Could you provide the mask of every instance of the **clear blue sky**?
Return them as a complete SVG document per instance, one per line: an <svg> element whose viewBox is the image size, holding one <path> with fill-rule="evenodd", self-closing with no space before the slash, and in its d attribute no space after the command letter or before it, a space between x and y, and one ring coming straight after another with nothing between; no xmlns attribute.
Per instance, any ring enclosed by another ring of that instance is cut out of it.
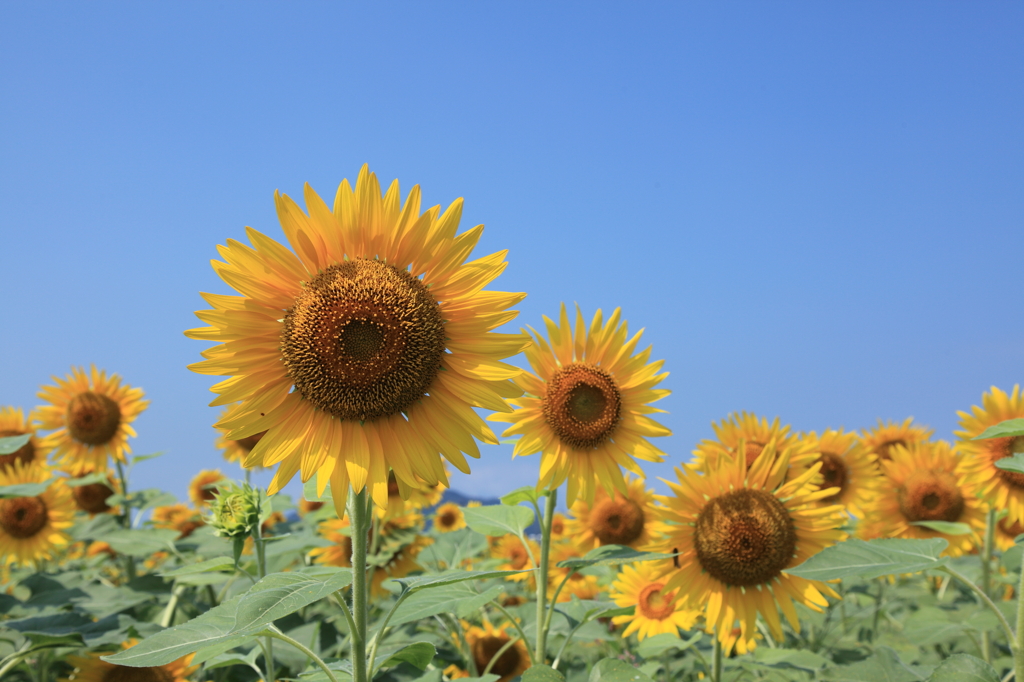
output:
<svg viewBox="0 0 1024 682"><path fill-rule="evenodd" d="M137 422L136 453L168 450L166 457L140 466L134 486L161 486L182 497L192 473L223 464L213 445L210 379L185 370L206 345L182 336L203 304L198 291L229 292L208 265L218 243L244 237L244 225L280 236L272 199L275 188L299 198L304 181L329 196L365 162L383 179L422 185L426 206L466 197L463 227L487 225L477 255L508 248L510 265L493 288L530 292L513 327L538 323L562 301L578 301L586 313L620 306L670 372L665 422L675 433L659 442L672 461L649 469L651 477L668 475L729 411L746 410L780 418L797 429L859 428L912 415L948 439L958 418L992 383L1007 389L1024 378L1021 255L1024 249L1024 11L1022 3L861 2L749 3L18 3L0 4L1 405L36 406L38 386L75 365L95 363L144 388L153 405ZM462 491L492 495L535 480L538 457L510 461L509 446L486 448L472 478L454 481Z"/></svg>

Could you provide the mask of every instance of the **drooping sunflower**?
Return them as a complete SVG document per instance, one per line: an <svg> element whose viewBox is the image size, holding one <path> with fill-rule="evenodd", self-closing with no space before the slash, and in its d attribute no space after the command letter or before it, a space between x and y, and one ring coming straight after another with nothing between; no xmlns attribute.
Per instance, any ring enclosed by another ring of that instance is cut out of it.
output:
<svg viewBox="0 0 1024 682"><path fill-rule="evenodd" d="M617 490L611 496L602 488L597 488L592 504L580 498L571 506L571 517L567 523L566 533L578 543L582 551L586 552L599 546L611 544L640 548L650 543L652 537L652 527L655 518L654 509L655 496L653 490L645 489L644 479L634 479L626 475L626 494Z"/></svg>
<svg viewBox="0 0 1024 682"><path fill-rule="evenodd" d="M189 665L195 654L189 654L170 663L159 666L147 667L131 667L118 665L101 660L101 656L109 655L111 652L90 653L85 656L68 655L67 662L74 667L73 673L66 678L62 678L60 682L188 682L188 678L200 667ZM122 643L122 649L128 649L139 642L134 639L130 639Z"/></svg>
<svg viewBox="0 0 1024 682"><path fill-rule="evenodd" d="M106 470L109 456L123 464L131 450L126 440L137 435L131 424L148 405L149 401L143 399L143 391L121 383L120 375L107 373L92 366L87 374L84 368L73 367L72 372L63 379L52 377L56 385L42 387L37 396L49 403L36 410L39 427L44 430L55 430L43 439L42 447L55 450L55 466L76 476L88 471Z"/></svg>
<svg viewBox="0 0 1024 682"><path fill-rule="evenodd" d="M70 491L63 479L55 479L39 496L0 499L0 560L7 564L27 565L41 560L53 558L55 552L69 545L70 539L65 530L73 526L74 506ZM50 479L52 474L46 466L38 463L26 466L19 460L14 460L13 464L0 469L0 487L28 483L41 483Z"/></svg>
<svg viewBox="0 0 1024 682"><path fill-rule="evenodd" d="M191 481L189 485L189 494L190 498L197 509L205 509L214 500L217 490L217 483L226 482L227 479L221 470L201 470Z"/></svg>
<svg viewBox="0 0 1024 682"><path fill-rule="evenodd" d="M531 666L525 644L521 639L507 649L491 664L492 660L510 640L510 635L506 632L507 626L495 627L485 619L481 626L466 626L466 640L478 672L482 674L491 663L490 673L501 676L496 682L507 682L519 676Z"/></svg>
<svg viewBox="0 0 1024 682"><path fill-rule="evenodd" d="M512 533L499 537L490 551L493 558L502 560L494 570L523 571L536 567L535 561L540 557L540 546L531 539L527 538L527 546L518 537ZM524 572L506 576L506 580L517 582L532 580L536 577L533 572Z"/></svg>
<svg viewBox="0 0 1024 682"><path fill-rule="evenodd" d="M1000 469L994 465L1001 459L1024 452L1024 437L1013 437L973 440L989 427L1006 420L1024 417L1024 395L1017 384L1010 395L994 386L982 398L982 406L972 406L970 414L960 411L960 430L955 432L960 440L958 446L964 456L966 469L972 482L978 485L981 493L995 509L1009 509L1008 523L1024 523L1024 475Z"/></svg>
<svg viewBox="0 0 1024 682"><path fill-rule="evenodd" d="M685 631L692 628L702 613L698 610L686 607L684 599L678 598L680 589L665 590L665 580L659 573L658 568L646 562L625 566L612 584L610 598L620 607L635 606L634 614L613 617L612 622L616 624L629 624L622 634L624 639L635 632L640 641L647 637L665 633L675 635L681 630Z"/></svg>
<svg viewBox="0 0 1024 682"><path fill-rule="evenodd" d="M598 482L609 492L627 490L620 466L640 476L644 475L636 459L660 463L665 454L646 440L650 437L671 435L671 431L646 415L663 411L649 405L669 395L670 390L654 388L668 375L661 371L663 361L650 361L651 349L635 352L643 330L631 337L617 308L605 323L601 309L596 312L588 328L578 306L573 326L563 303L558 323L544 316L548 339L530 327L535 344L526 350L526 356L536 375L525 371L516 381L526 394L509 402L520 409L510 413L493 413L488 419L513 424L504 431L505 436L521 435L514 448L514 457L541 452L539 486L553 490L566 481L566 503L572 505L578 497L592 501Z"/></svg>
<svg viewBox="0 0 1024 682"><path fill-rule="evenodd" d="M191 370L230 377L212 388L219 396L212 405L243 402L230 419L217 422L231 440L266 432L243 465L279 466L268 492L275 493L299 471L304 482L316 474L319 495L330 481L338 514L343 514L348 486L358 492L368 486L376 505L386 507L389 467L405 485L446 483L441 455L466 474L470 471L464 455L480 456L474 437L489 444L498 440L472 408L511 411L505 399L522 394L511 380L522 371L500 361L518 353L530 342L527 336L497 334L490 331L516 317L509 309L526 294L481 291L505 269L504 251L465 263L482 233L482 225L456 236L463 200L457 200L441 215L439 206L420 213L420 189L414 186L401 206L397 180L382 197L377 178L364 165L353 189L343 180L331 210L308 185L304 188L308 215L287 195L275 194L278 216L292 250L247 227L253 247L231 240L218 249L225 262L212 262L217 273L242 296L203 295L213 307L196 315L211 326L186 331L191 338L217 342Z"/></svg>
<svg viewBox="0 0 1024 682"><path fill-rule="evenodd" d="M866 508L865 518L858 528L858 534L865 538L944 538L950 543L942 554L953 557L968 553L979 544L986 524L984 503L977 495L977 486L969 481L966 470L969 463L944 441L924 441L908 447L896 445L889 449L890 458L881 462L884 479L880 484L878 492ZM971 527L971 534L950 535L914 523L931 521L963 523Z"/></svg>
<svg viewBox="0 0 1024 682"><path fill-rule="evenodd" d="M69 485L75 504L79 510L88 513L90 517L103 513L116 513L117 508L107 504L106 500L113 495L120 492L120 484L114 478L108 469L106 481L99 481L82 485ZM94 472L88 472L87 475Z"/></svg>
<svg viewBox="0 0 1024 682"><path fill-rule="evenodd" d="M864 430L861 436L862 441L866 448L878 456L880 462L891 458L891 448L898 446L909 447L921 442L929 441L934 432L931 428L913 424L913 418L909 417L900 424L889 421L883 423L881 419L876 427L870 430Z"/></svg>
<svg viewBox="0 0 1024 682"><path fill-rule="evenodd" d="M216 447L220 449L225 460L229 462L235 462L242 466L250 453L266 432L261 432L235 440L230 439L225 436L226 430L218 427L220 434L215 443ZM226 407L221 413L220 421L230 420L233 416L233 412L241 407L241 402L233 406ZM248 468L263 469L261 465L255 464Z"/></svg>
<svg viewBox="0 0 1024 682"><path fill-rule="evenodd" d="M433 528L439 532L444 533L456 531L467 526L462 509L459 505L449 502L439 506L435 512L433 518Z"/></svg>
<svg viewBox="0 0 1024 682"><path fill-rule="evenodd" d="M824 595L837 596L827 585L782 572L842 539L842 506L821 507L817 501L834 493L833 489L820 490L815 481L821 464L815 463L802 474L787 481L791 447L777 454L769 443L748 468L743 457L723 457L702 472L690 464L677 468L678 483L667 482L675 495L658 497L664 506L656 508L663 523L663 535L652 547L679 556L661 565L665 578L662 593L680 590L675 595L690 607L702 610L708 630L715 632L727 653L735 647L742 654L754 646L757 613L761 614L777 640L783 639L779 609L798 633L799 623L793 600L817 611L828 604Z"/></svg>
<svg viewBox="0 0 1024 682"><path fill-rule="evenodd" d="M864 507L871 500L881 474L877 462L878 456L868 450L856 433L826 428L820 436L813 431L800 437L810 451L818 453L821 464L820 472L822 476L821 489L837 487L839 491L821 500L822 504L842 504L850 515L860 518L864 516Z"/></svg>
<svg viewBox="0 0 1024 682"><path fill-rule="evenodd" d="M4 438L32 433L32 437L16 451L5 455L0 455L0 469L9 466L16 460L20 460L23 464L28 465L36 461L45 462L48 452L41 449L41 445L33 430L24 416L23 409L9 406L0 407L0 438Z"/></svg>
<svg viewBox="0 0 1024 682"><path fill-rule="evenodd" d="M722 457L735 457L742 451L748 468L768 445L773 445L777 453L789 449L791 470L788 477L796 477L818 458L818 454L806 444L801 443L796 435L791 433L789 425L781 425L778 416L770 422L765 418L744 411L733 413L719 423L711 423L716 435L716 440L707 439L701 442L693 452L691 464L701 470L717 467Z"/></svg>

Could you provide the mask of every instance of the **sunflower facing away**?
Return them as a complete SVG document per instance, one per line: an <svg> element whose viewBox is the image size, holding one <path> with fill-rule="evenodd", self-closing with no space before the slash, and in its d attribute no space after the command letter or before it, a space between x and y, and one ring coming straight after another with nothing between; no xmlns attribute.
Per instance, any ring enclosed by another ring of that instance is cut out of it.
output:
<svg viewBox="0 0 1024 682"><path fill-rule="evenodd" d="M648 544L652 538L652 527L655 516L653 507L655 500L653 490L646 490L643 479L633 479L626 475L626 494L617 491L611 496L602 488L597 488L592 504L580 498L573 505L571 511L572 517L567 523L566 534L576 542L583 552L608 544L627 546L638 549Z"/></svg>
<svg viewBox="0 0 1024 682"><path fill-rule="evenodd" d="M981 494L997 509L1009 509L1007 523L1024 523L1024 475L996 468L995 462L1018 453L1024 453L1024 437L971 440L989 427L1006 420L1024 417L1024 397L1018 384L1009 395L995 386L982 397L982 407L972 406L971 413L959 412L961 430L955 432L960 440L958 445L964 456L969 477L980 487Z"/></svg>
<svg viewBox="0 0 1024 682"><path fill-rule="evenodd" d="M190 654L164 665L149 667L132 667L122 666L100 660L101 656L110 655L110 651L102 653L91 653L84 656L68 656L67 661L75 670L66 678L62 678L61 682L188 682L188 678L200 667L189 665L194 655ZM130 639L122 643L122 649L128 649L139 642L134 639Z"/></svg>
<svg viewBox="0 0 1024 682"><path fill-rule="evenodd" d="M931 429L923 426L913 424L913 417L908 417L904 422L897 424L891 421L884 422L880 419L878 425L873 429L863 431L861 438L866 448L877 455L881 462L890 458L892 448L898 446L909 447L918 443L928 441L935 432Z"/></svg>
<svg viewBox="0 0 1024 682"><path fill-rule="evenodd" d="M69 537L64 531L73 525L74 507L70 490L62 479L55 479L40 496L32 497L8 498L0 500L0 559L6 564L16 563L22 565L51 558L56 550L62 549L69 544ZM14 464L0 470L0 487L19 484L43 482L51 478L52 474L48 468L40 464L25 466L16 459Z"/></svg>
<svg viewBox="0 0 1024 682"><path fill-rule="evenodd" d="M647 437L671 435L671 431L646 415L662 411L649 405L669 395L669 390L655 388L668 374L661 372L663 361L650 361L651 348L635 353L643 330L631 337L617 308L606 322L598 309L588 328L578 307L573 329L563 303L558 324L544 316L548 340L531 328L535 344L526 350L526 356L535 374L524 372L516 381L527 395L509 402L520 408L511 413L492 413L489 420L512 423L503 436L521 435L514 448L514 457L541 452L539 486L553 490L566 481L566 503L572 505L578 497L592 501L597 481L611 494L615 489L625 493L626 488L620 466L640 476L644 474L634 458L659 463L665 454L648 442Z"/></svg>
<svg viewBox="0 0 1024 682"><path fill-rule="evenodd" d="M778 641L783 639L779 610L783 612L793 629L799 633L799 623L793 600L817 611L827 605L824 595L837 596L827 585L782 572L843 538L841 506L821 507L817 501L835 493L834 489L820 490L814 481L821 465L816 463L796 478L786 481L791 448L777 454L771 444L747 467L743 458L724 457L703 472L689 464L677 469L678 483L667 482L675 495L657 498L666 506L657 508L664 523L664 536L653 545L656 550L680 555L664 565L664 592L680 589L676 597L684 599L688 607L702 609L707 629L715 632L727 653L734 647L743 654L752 648L756 634L756 617L759 612Z"/></svg>
<svg viewBox="0 0 1024 682"><path fill-rule="evenodd" d="M684 607L684 599L679 598L679 589L665 590L665 578L660 576L657 567L646 562L625 566L612 584L610 598L620 607L635 606L634 614L613 617L613 624L629 623L622 636L627 637L635 632L640 641L647 637L665 633L677 635L679 630L685 631L692 628L701 614L699 610Z"/></svg>
<svg viewBox="0 0 1024 682"><path fill-rule="evenodd" d="M0 438L25 435L33 432L21 408L6 406L0 408ZM14 452L0 456L0 469L9 466L16 460L20 460L23 464L28 465L35 461L45 462L47 453L41 449L37 438L33 435L30 440Z"/></svg>
<svg viewBox="0 0 1024 682"><path fill-rule="evenodd" d="M977 495L977 487L967 479L966 469L968 462L943 441L925 441L908 447L894 446L889 450L890 458L881 462L884 478L858 529L858 534L865 538L944 538L950 542L943 555L956 556L968 553L978 544L985 527L985 509L982 501ZM915 523L932 521L962 523L970 527L972 533L959 535L945 534Z"/></svg>
<svg viewBox="0 0 1024 682"><path fill-rule="evenodd" d="M37 396L49 403L37 409L38 423L42 430L55 430L43 439L43 448L54 449L56 466L76 476L89 471L106 470L108 455L123 464L131 450L126 441L137 434L131 424L150 402L143 399L143 391L121 383L121 378L116 374L108 375L92 366L88 373L82 368L72 368L72 373L63 379L53 377L56 385L42 387Z"/></svg>
<svg viewBox="0 0 1024 682"><path fill-rule="evenodd" d="M877 456L865 447L856 433L827 429L819 436L815 431L805 435L800 440L807 445L808 449L818 454L821 465L820 472L822 476L821 488L838 488L838 492L821 500L822 504L842 504L850 515L863 518L865 505L871 500L881 474L877 464Z"/></svg>
<svg viewBox="0 0 1024 682"><path fill-rule="evenodd" d="M465 474L470 471L464 455L480 456L474 438L493 445L498 439L472 408L511 411L505 400L522 394L512 381L522 371L500 361L518 353L530 343L527 336L491 332L517 315L508 309L526 295L482 290L505 269L504 251L465 263L482 233L483 225L456 236L463 201L459 198L442 215L438 206L420 213L420 189L414 186L401 206L397 180L382 197L376 176L363 166L353 191L347 180L340 184L332 211L307 184L305 194L308 215L287 195L275 194L278 216L292 250L248 227L251 247L233 240L218 249L225 262L213 261L214 270L242 296L203 295L214 309L196 312L210 326L186 331L189 337L218 343L202 353L206 360L190 366L196 372L230 377L211 388L219 396L211 405L243 404L230 417L216 424L235 440L266 432L243 465L279 466L268 492L275 493L298 472L304 482L316 474L319 495L330 481L339 514L343 513L348 486L360 493L366 486L378 507L386 507L389 467L406 486L447 484L440 454Z"/></svg>

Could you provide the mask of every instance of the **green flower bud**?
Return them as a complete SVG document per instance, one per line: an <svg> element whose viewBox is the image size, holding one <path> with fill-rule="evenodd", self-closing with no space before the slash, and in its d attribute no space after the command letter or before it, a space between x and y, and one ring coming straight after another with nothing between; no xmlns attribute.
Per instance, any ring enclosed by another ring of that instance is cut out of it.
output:
<svg viewBox="0 0 1024 682"><path fill-rule="evenodd" d="M241 487L233 483L220 486L211 504L211 516L206 520L214 529L216 534L221 537L238 538L248 536L259 523L259 493L246 483Z"/></svg>

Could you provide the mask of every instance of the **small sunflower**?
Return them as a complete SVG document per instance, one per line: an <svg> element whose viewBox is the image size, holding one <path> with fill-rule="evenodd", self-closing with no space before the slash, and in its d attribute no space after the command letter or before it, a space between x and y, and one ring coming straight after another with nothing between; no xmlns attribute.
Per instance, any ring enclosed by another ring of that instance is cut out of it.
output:
<svg viewBox="0 0 1024 682"><path fill-rule="evenodd" d="M645 488L643 479L633 479L626 475L626 494L616 491L611 496L602 488L596 489L592 504L580 498L571 507L572 518L567 522L566 534L576 541L584 552L600 546L611 544L640 548L650 543L652 536L652 524L654 520L654 491Z"/></svg>
<svg viewBox="0 0 1024 682"><path fill-rule="evenodd" d="M210 326L186 331L189 338L217 342L191 370L230 377L211 388L218 396L212 405L243 404L218 425L229 439L239 439L266 432L243 465L279 466L268 490L273 495L298 472L304 482L316 475L319 495L330 481L338 514L344 515L345 491L367 489L378 507L386 507L389 469L407 486L447 484L441 456L465 474L470 472L465 456L480 457L475 439L494 444L499 441L473 408L510 411L506 399L522 394L512 381L522 371L501 361L528 346L528 337L491 332L517 315L509 309L526 295L482 290L505 269L504 251L465 263L482 234L482 225L456 236L463 207L460 198L441 215L439 206L420 213L420 189L414 186L402 206L397 181L382 195L376 176L363 165L353 190L346 179L339 187L332 210L307 184L305 194L308 215L287 195L274 195L279 219L292 250L254 230L246 229L253 247L231 240L218 249L225 262L213 262L216 272L242 296L203 295L214 309L196 312Z"/></svg>
<svg viewBox="0 0 1024 682"><path fill-rule="evenodd" d="M781 425L778 416L770 422L766 418L745 412L732 413L720 423L711 423L717 440L703 440L693 452L694 457L690 464L701 470L717 467L722 456L733 458L742 451L748 468L768 445L773 445L777 453L788 449L790 453L790 477L796 477L817 459L817 452L813 451L805 444L801 444L797 436L790 432L790 425Z"/></svg>
<svg viewBox="0 0 1024 682"><path fill-rule="evenodd" d="M107 504L106 500L113 495L120 492L120 485L114 478L108 469L106 482L100 481L83 485L70 486L75 504L79 510L88 513L91 517L103 513L116 513L118 509ZM88 475L94 472L88 472L84 475ZM79 479L85 476L74 477Z"/></svg>
<svg viewBox="0 0 1024 682"><path fill-rule="evenodd" d="M891 449L896 446L909 447L922 442L928 441L933 435L933 430L923 426L913 424L913 417L908 417L903 423L897 424L891 421L883 422L880 418L878 425L873 429L864 431L861 436L862 441L867 450L877 455L880 461L888 460L891 456Z"/></svg>
<svg viewBox="0 0 1024 682"><path fill-rule="evenodd" d="M53 557L56 550L64 549L71 541L65 530L73 526L74 506L70 491L63 479L58 478L53 480L40 496L0 499L0 560L7 564L16 563L23 566ZM20 460L14 460L13 465L0 469L0 486L43 482L51 478L51 471L42 464L23 465Z"/></svg>
<svg viewBox="0 0 1024 682"><path fill-rule="evenodd" d="M620 607L635 606L634 614L613 617L612 622L616 624L629 624L621 635L625 638L636 632L639 641L658 634L670 634L678 636L679 629L685 631L692 628L701 614L699 610L686 607L683 599L679 598L679 589L669 590L665 588L665 581L656 567L646 562L625 566L612 584L610 597Z"/></svg>
<svg viewBox="0 0 1024 682"><path fill-rule="evenodd" d="M495 570L524 571L535 567L535 560L540 557L540 546L534 541L527 537L528 549L516 535L508 534L498 538L495 544L491 549L491 557L501 560ZM533 572L525 572L504 576L506 580L518 582L531 580L535 577Z"/></svg>
<svg viewBox="0 0 1024 682"><path fill-rule="evenodd" d="M820 472L822 476L821 489L837 487L839 491L821 500L821 504L842 504L850 515L860 518L864 516L863 510L872 498L881 473L878 467L876 455L868 450L856 433L827 428L819 437L815 431L801 437L801 441L807 444L809 450L819 453Z"/></svg>
<svg viewBox="0 0 1024 682"><path fill-rule="evenodd" d="M117 553L108 542L100 541L92 541L89 545L86 551L86 556L91 558L103 555L110 558L117 558Z"/></svg>
<svg viewBox="0 0 1024 682"><path fill-rule="evenodd" d="M433 526L438 532L445 533L458 530L467 526L461 507L454 503L449 502L439 506L435 512L433 518Z"/></svg>
<svg viewBox="0 0 1024 682"><path fill-rule="evenodd" d="M584 574L567 568L558 567L557 564L568 559L580 557L581 554L576 544L568 539L560 541L553 541L550 550L550 560L548 595L549 600L555 598L554 592L565 579L565 583L557 597L558 602L569 602L573 596L583 600L593 600L597 598L601 591L598 579L595 575Z"/></svg>
<svg viewBox="0 0 1024 682"><path fill-rule="evenodd" d="M196 508L201 510L207 508L214 499L217 492L217 484L228 481L220 470L201 470L192 480L189 485L189 496Z"/></svg>
<svg viewBox="0 0 1024 682"><path fill-rule="evenodd" d="M235 440L225 437L226 429L218 428L220 434L215 443L216 447L221 450L225 460L229 462L235 462L244 467L244 463L249 454L267 432L261 432ZM220 414L220 421L229 421L234 417L233 413L241 407L241 402L226 408ZM262 465L254 464L249 468L262 469Z"/></svg>
<svg viewBox="0 0 1024 682"><path fill-rule="evenodd" d="M440 483L432 485L419 481L414 485L407 485L404 481L398 480L393 471L389 474L387 490L388 500L386 507L377 507L377 515L383 519L399 516L428 507L436 506L443 496L444 486ZM445 477L450 474L445 467Z"/></svg>
<svg viewBox="0 0 1024 682"><path fill-rule="evenodd" d="M496 628L485 620L481 627L471 626L466 629L466 639L477 669L480 674L491 664L490 673L501 676L496 682L507 682L519 676L530 667L529 655L524 642L521 639L503 652L492 665L491 661L510 640L510 636L506 631L506 626Z"/></svg>
<svg viewBox="0 0 1024 682"><path fill-rule="evenodd" d="M551 529L551 540L555 541L565 538L567 520L566 516L557 512L553 514Z"/></svg>
<svg viewBox="0 0 1024 682"><path fill-rule="evenodd" d="M955 557L969 552L978 545L986 524L986 510L974 484L968 481L966 470L969 463L944 441L926 441L907 447L896 445L889 449L890 458L881 462L884 479L880 484L878 493L865 511L866 515L858 533L865 538L946 538L950 544L942 554ZM923 521L936 521L966 523L973 533L964 535L948 535L914 523Z"/></svg>
<svg viewBox="0 0 1024 682"><path fill-rule="evenodd" d="M189 508L186 504L179 503L173 505L159 506L154 509L151 521L155 528L171 529L180 532L178 540L189 536L198 528L205 525L201 514L196 510Z"/></svg>
<svg viewBox="0 0 1024 682"><path fill-rule="evenodd" d="M1007 516L999 520L996 524L994 535L996 545L1000 551L1004 552L1015 546L1015 539L1024 533L1024 523L1018 522L1011 522Z"/></svg>
<svg viewBox="0 0 1024 682"><path fill-rule="evenodd" d="M567 481L566 502L571 506L579 496L591 502L598 482L609 492L626 490L620 466L642 477L642 470L634 458L660 463L665 455L646 438L671 435L671 431L646 415L663 411L649 405L669 395L670 390L654 388L668 375L661 371L663 361L650 361L651 348L635 353L642 331L631 337L618 309L605 321L599 309L588 328L577 306L574 329L563 303L558 324L545 316L548 340L531 328L534 344L525 354L536 375L526 372L515 380L527 395L509 402L519 408L511 413L493 413L489 420L512 423L503 436L521 435L514 448L514 457L541 452L539 486L552 490Z"/></svg>
<svg viewBox="0 0 1024 682"><path fill-rule="evenodd" d="M104 652L100 653L91 653L86 656L68 656L67 661L74 669L73 673L66 678L62 678L60 682L188 682L188 678L200 667L190 665L194 654L189 654L165 665L149 667L131 667L118 665L101 660L100 656L109 655L113 652ZM137 644L139 640L131 639L122 643L122 649L127 649Z"/></svg>
<svg viewBox="0 0 1024 682"><path fill-rule="evenodd" d="M666 506L658 508L664 536L651 547L667 553L679 553L675 559L665 563L663 592L681 591L675 594L690 607L702 609L707 629L715 632L727 653L735 647L741 654L753 648L756 635L756 615L760 613L777 639L783 640L779 609L796 632L800 628L793 600L819 611L828 604L824 595L837 596L827 585L782 572L843 538L841 506L821 507L816 502L832 493L831 489L821 490L814 482L821 464L816 463L797 477L786 481L791 447L777 454L773 444L768 444L748 468L744 458L723 457L703 471L687 464L677 469L678 483L667 482L675 495L657 498Z"/></svg>
<svg viewBox="0 0 1024 682"><path fill-rule="evenodd" d="M1009 523L1024 522L1024 475L996 468L995 463L1002 459L1024 451L1024 436L973 440L989 427L1006 420L1024 417L1024 396L1017 385L1009 395L995 386L982 397L982 407L973 406L970 413L959 412L961 430L955 432L960 440L958 445L967 463L967 471L972 481L977 484L983 497L995 508L1009 510Z"/></svg>
<svg viewBox="0 0 1024 682"><path fill-rule="evenodd" d="M148 405L149 401L143 399L143 391L121 383L121 376L98 370L93 365L88 373L82 368L72 368L72 373L63 379L53 377L56 385L42 387L38 396L49 404L37 408L38 424L42 430L55 430L43 439L42 446L55 451L56 467L75 475L88 471L106 470L109 456L123 464L131 450L126 440L137 435L131 424Z"/></svg>
<svg viewBox="0 0 1024 682"><path fill-rule="evenodd" d="M0 455L0 469L10 466L15 460L19 460L26 466L36 461L46 462L47 451L41 449L39 440L25 418L21 408L6 406L0 408L0 438L19 436L32 433L30 440L14 452L4 455Z"/></svg>

